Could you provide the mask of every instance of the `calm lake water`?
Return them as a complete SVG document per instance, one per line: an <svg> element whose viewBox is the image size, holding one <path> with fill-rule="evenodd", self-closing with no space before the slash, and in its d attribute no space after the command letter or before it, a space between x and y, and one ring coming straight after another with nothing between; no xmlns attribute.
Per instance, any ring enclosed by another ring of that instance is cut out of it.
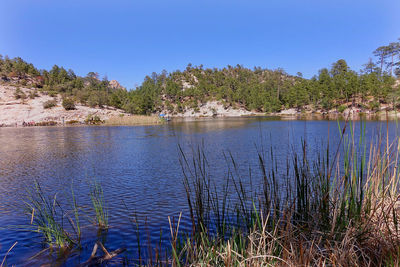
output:
<svg viewBox="0 0 400 267"><path fill-rule="evenodd" d="M337 121L316 121L282 120L271 118L231 118L229 119L208 119L193 121L176 121L164 125L128 127L0 128L0 263L9 247L18 242L7 258L7 263L28 266L52 263L57 256L46 252L38 256L34 256L45 248L38 233L23 231L15 231L15 227L29 224L31 218L24 213L23 202L27 187L32 186L34 180L38 181L48 195L56 193L59 200L67 209L71 201L71 188L74 189L78 203L87 212L82 212L82 223L86 226L83 230L83 247L81 251L72 253L67 261L59 260L60 265L74 265L87 260L96 240L101 239L107 248L113 250L122 247L127 247L126 256L134 258L137 252L137 237L134 222L135 214L143 223L141 237L155 243L160 239L160 228L163 232L162 243L168 245L169 239L168 216L178 217L183 211L181 229L190 229L178 144L190 158L192 148L202 146L206 152L210 173L217 185L227 174L227 164L224 154L231 152L239 165L239 170L245 176L251 167L257 175L258 164L257 151L273 148L277 164L285 164L292 150L301 150L301 140L306 140L310 155L317 154L327 142L329 136L331 146L337 145L340 139ZM109 220L110 228L107 233L99 234L90 221L93 216L90 206L90 185L95 178L102 186L109 210ZM386 133L386 122L368 121L366 125L366 139L368 140L378 132ZM389 135L392 140L397 135L397 122L389 122ZM360 125L355 122L356 132Z"/></svg>

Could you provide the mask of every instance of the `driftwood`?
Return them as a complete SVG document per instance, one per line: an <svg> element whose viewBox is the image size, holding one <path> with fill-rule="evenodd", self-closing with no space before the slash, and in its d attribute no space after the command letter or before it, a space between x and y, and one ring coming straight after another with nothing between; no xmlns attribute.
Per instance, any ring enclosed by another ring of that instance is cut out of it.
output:
<svg viewBox="0 0 400 267"><path fill-rule="evenodd" d="M85 262L80 265L80 267L98 266L109 260L122 253L127 249L125 248L120 248L111 252L108 252L101 242L96 242L93 248L93 250L89 259ZM95 256L98 248L99 246L103 250L104 254L103 256Z"/></svg>

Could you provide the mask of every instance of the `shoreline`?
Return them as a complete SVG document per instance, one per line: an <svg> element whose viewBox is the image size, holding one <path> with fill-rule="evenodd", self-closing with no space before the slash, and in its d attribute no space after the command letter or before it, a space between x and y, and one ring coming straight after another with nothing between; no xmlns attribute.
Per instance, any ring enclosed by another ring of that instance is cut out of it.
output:
<svg viewBox="0 0 400 267"><path fill-rule="evenodd" d="M391 109L389 105L382 105L380 109L375 111L367 109L360 108L358 104L354 106L349 103L339 113L338 108L327 110L315 109L311 106L304 106L302 110L293 108L284 109L279 112L272 112L268 113L245 109L243 106L227 106L219 101L215 100L208 101L197 108L187 108L178 113L167 110L161 110L150 115L135 115L127 113L123 110L108 106L98 106L90 107L86 105L76 103L74 109L70 110L66 110L62 105L62 98L60 94L53 97L44 92L40 92L34 88L19 88L26 95L32 95L32 97L21 99L16 99L15 94L15 87L8 85L0 85L0 128L7 127L37 127L50 126L54 127L79 126L98 124L100 125L121 126L126 125L130 126L157 125L163 123L164 118L174 120L198 120L204 118L229 118L252 117L275 117L284 120L325 120L347 119L358 120L362 119L373 120L395 120L400 117L400 111L395 110L385 111ZM46 107L46 102L53 101L54 106Z"/></svg>
<svg viewBox="0 0 400 267"><path fill-rule="evenodd" d="M385 120L394 121L400 118L400 112L395 114L387 112L388 114L384 113L362 114L351 115L339 114L299 113L295 114L266 113L262 114L263 113L235 116L230 116L226 115L222 116L170 116L169 118L171 122L186 122L206 120L217 120L241 118L245 119L258 118L274 118L277 120L307 120L311 121L316 120L348 120L346 119L357 121L361 120L374 121L387 121ZM0 125L0 128L27 128L50 127L77 127L98 126L102 127L113 126L147 126L162 125L166 123L161 120L154 120L157 117L153 115L144 115L140 116L153 120L152 122L119 123L110 123L106 121L102 123L87 124L83 122L69 123L58 123L50 125L22 125L21 122L10 125ZM131 116L126 116L126 118L135 118L136 114Z"/></svg>

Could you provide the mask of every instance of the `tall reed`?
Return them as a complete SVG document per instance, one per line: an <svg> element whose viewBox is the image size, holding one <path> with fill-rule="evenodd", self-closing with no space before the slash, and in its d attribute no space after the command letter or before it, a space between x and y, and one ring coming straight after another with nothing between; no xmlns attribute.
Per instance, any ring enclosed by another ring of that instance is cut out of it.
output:
<svg viewBox="0 0 400 267"><path fill-rule="evenodd" d="M71 246L78 241L69 233L68 233L65 227L65 221L66 219L64 210L60 205L57 199L57 194L50 196L46 196L38 182L35 181L33 189L28 189L27 201L25 201L27 213L29 214L30 220L30 226L26 229L41 233L49 245L62 248Z"/></svg>
<svg viewBox="0 0 400 267"><path fill-rule="evenodd" d="M249 175L244 177L239 171L238 164L230 154L226 157L229 164L225 184L221 189L217 189L208 170L208 162L204 150L199 147L190 159L181 149L181 162L188 205L192 220L192 234L187 234L182 245L175 251L174 258L180 265L205 266L308 266L312 265L325 266L370 266L399 264L400 235L398 226L400 206L400 197L398 159L400 147L397 137L391 144L386 137L386 144L380 136L377 142L371 142L368 151L365 136L365 125L361 122L359 127L360 137L356 140L355 130L357 126L347 121L344 127L340 129L340 145L332 150L328 143L325 150L316 155L308 155L307 143L303 141L301 153L294 151L286 163L286 170L279 169L272 148L269 154L258 152L259 173L249 170ZM261 184L249 188L255 175L261 175Z"/></svg>
<svg viewBox="0 0 400 267"><path fill-rule="evenodd" d="M108 227L108 211L104 197L103 189L102 188L101 184L96 181L94 181L92 185L91 191L90 195L92 204L94 209L96 220L96 224L102 229L107 229Z"/></svg>

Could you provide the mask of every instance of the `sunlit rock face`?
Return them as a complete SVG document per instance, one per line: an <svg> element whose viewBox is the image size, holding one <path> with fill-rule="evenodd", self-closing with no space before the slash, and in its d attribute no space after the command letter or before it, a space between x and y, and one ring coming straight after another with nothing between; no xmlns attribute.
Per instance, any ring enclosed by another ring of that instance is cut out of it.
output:
<svg viewBox="0 0 400 267"><path fill-rule="evenodd" d="M114 80L111 80L109 83L110 87L114 89L124 89L124 87L120 85L118 81Z"/></svg>

